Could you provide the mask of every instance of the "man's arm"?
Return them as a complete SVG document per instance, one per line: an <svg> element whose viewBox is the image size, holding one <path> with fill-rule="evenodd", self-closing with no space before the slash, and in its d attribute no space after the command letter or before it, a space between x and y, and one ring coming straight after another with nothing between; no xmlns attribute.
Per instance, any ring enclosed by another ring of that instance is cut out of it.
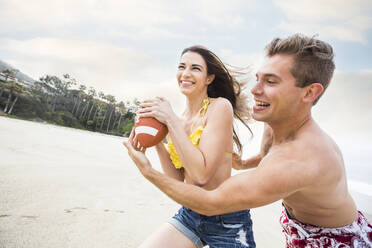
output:
<svg viewBox="0 0 372 248"><path fill-rule="evenodd" d="M305 171L301 168L301 164L292 159L291 161L284 155L272 153L261 161L260 166L255 170L239 174L228 179L215 190L209 191L199 187L181 182L167 176L153 169L150 163L142 152L136 151L126 142L129 154L143 175L157 187L171 198L180 204L197 212L206 215L214 215L263 206L284 198L307 185L311 180L308 179Z"/></svg>

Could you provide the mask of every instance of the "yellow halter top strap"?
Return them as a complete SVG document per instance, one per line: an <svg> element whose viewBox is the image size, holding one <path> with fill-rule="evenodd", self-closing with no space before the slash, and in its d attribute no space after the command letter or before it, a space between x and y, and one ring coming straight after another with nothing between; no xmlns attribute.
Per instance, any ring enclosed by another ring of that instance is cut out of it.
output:
<svg viewBox="0 0 372 248"><path fill-rule="evenodd" d="M176 149L172 140L169 140L168 144L168 148L170 156L170 157L175 168L179 169L183 167L183 165L177 153ZM194 121L191 126L190 131L191 135L189 136L190 142L196 146L198 146L202 132L203 132L203 127L202 125L198 127L195 131L193 131L193 127L195 123ZM203 100L202 106L198 113L200 117L201 117L205 116L208 106L210 102L209 98L207 98Z"/></svg>

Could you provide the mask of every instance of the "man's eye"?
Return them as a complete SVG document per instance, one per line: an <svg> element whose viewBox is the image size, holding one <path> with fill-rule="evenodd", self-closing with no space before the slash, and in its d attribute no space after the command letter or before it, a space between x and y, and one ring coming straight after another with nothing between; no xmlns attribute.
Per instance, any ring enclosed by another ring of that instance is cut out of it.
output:
<svg viewBox="0 0 372 248"><path fill-rule="evenodd" d="M270 80L266 80L267 83L271 84L275 84L276 82Z"/></svg>
<svg viewBox="0 0 372 248"><path fill-rule="evenodd" d="M178 69L184 69L184 66L180 65L179 67L178 65Z"/></svg>

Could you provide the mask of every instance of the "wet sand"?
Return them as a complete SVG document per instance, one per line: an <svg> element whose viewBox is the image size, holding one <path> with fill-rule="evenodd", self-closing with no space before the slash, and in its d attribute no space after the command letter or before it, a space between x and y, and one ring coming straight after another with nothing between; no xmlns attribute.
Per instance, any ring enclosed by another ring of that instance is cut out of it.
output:
<svg viewBox="0 0 372 248"><path fill-rule="evenodd" d="M123 138L45 124L0 117L0 248L26 247L28 248L61 247L136 247L153 231L175 213L179 206L143 178L132 163L121 143ZM252 216L254 224L254 231L257 247L283 247L284 241L278 221L280 210L280 203L275 203L268 206L252 210ZM149 150L150 158L155 159L154 151Z"/></svg>

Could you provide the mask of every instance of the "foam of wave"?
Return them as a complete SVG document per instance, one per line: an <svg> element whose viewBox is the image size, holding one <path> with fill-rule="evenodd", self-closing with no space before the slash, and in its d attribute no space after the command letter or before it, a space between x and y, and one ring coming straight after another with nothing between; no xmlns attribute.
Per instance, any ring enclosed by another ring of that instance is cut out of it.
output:
<svg viewBox="0 0 372 248"><path fill-rule="evenodd" d="M355 191L361 194L363 194L372 197L372 185L364 182L356 181L352 180L348 180L348 184L349 188L351 191Z"/></svg>

